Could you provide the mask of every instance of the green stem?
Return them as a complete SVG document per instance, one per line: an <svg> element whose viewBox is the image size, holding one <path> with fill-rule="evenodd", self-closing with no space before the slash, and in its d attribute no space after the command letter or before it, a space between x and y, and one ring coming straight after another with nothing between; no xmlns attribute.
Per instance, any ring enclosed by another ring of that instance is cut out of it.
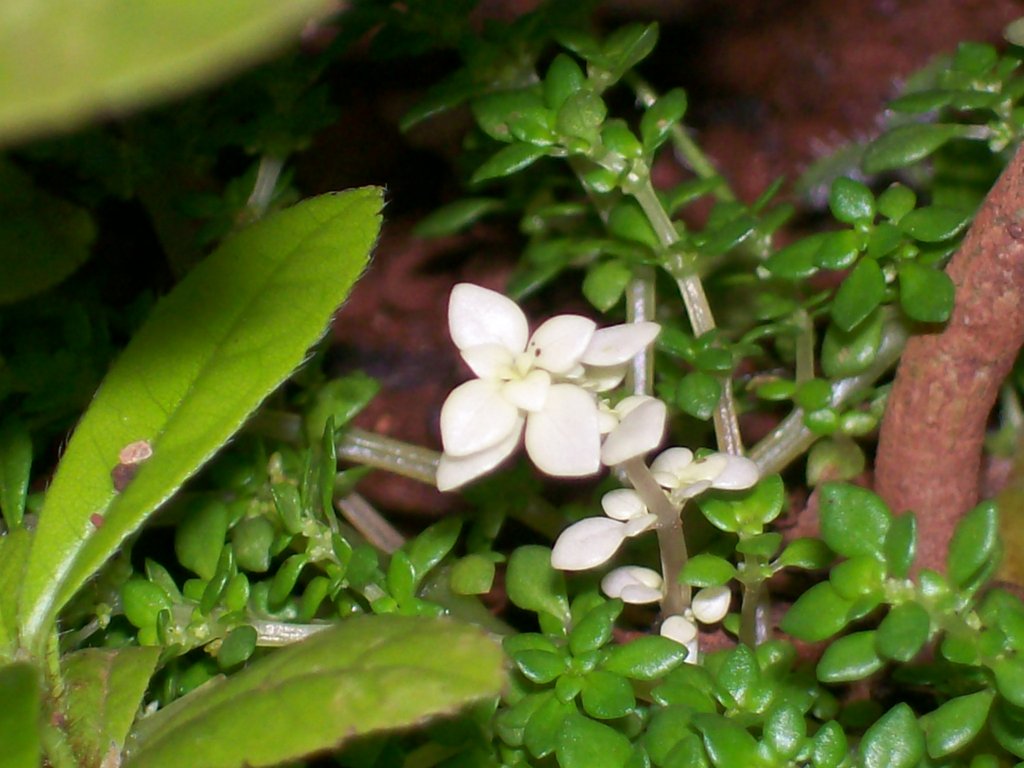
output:
<svg viewBox="0 0 1024 768"><path fill-rule="evenodd" d="M634 488L652 514L658 518L657 533L662 564L663 591L662 616L681 615L689 605L691 596L689 586L680 583L679 576L688 559L687 548L682 528L681 511L672 504L663 490L657 483L641 457L636 457L625 462L621 465Z"/></svg>
<svg viewBox="0 0 1024 768"><path fill-rule="evenodd" d="M762 476L779 472L808 450L818 438L803 424L804 412L798 408L792 411L771 433L751 449L748 455L758 465ZM831 406L838 408L851 401L874 385L898 360L908 338L908 329L899 321L894 319L885 324L880 345L874 361L865 371L857 375L837 380L832 386Z"/></svg>
<svg viewBox="0 0 1024 768"><path fill-rule="evenodd" d="M675 225L658 198L644 167L631 172L632 177L626 186L626 191L636 199L663 247L665 257L670 254L680 241ZM703 335L717 327L700 278L695 273L682 267L681 260L665 258L665 266L676 281L695 336ZM736 455L742 455L743 449L734 399L732 395L731 379L725 377L722 382L722 393L714 414L714 425L719 450Z"/></svg>
<svg viewBox="0 0 1024 768"><path fill-rule="evenodd" d="M770 638L770 624L767 613L769 607L767 586L763 578L759 577L751 583L743 582L739 637L740 642L753 649ZM747 570L760 569L761 564L758 558L745 555L744 560Z"/></svg>

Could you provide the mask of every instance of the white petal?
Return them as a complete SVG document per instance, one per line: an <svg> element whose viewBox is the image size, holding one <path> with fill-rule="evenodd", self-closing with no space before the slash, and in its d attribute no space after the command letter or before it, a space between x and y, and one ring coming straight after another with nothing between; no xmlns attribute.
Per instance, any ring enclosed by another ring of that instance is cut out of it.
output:
<svg viewBox="0 0 1024 768"><path fill-rule="evenodd" d="M653 528L657 525L658 519L656 515L652 514L646 514L626 522L625 535L628 537L633 537Z"/></svg>
<svg viewBox="0 0 1024 768"><path fill-rule="evenodd" d="M728 456L727 465L714 479L713 486L720 489L735 490L750 488L758 482L760 475L759 469L756 463L746 457L734 456Z"/></svg>
<svg viewBox="0 0 1024 768"><path fill-rule="evenodd" d="M626 521L637 518L647 513L647 509L637 492L631 489L617 489L604 494L601 501L602 509L608 517L622 521Z"/></svg>
<svg viewBox="0 0 1024 768"><path fill-rule="evenodd" d="M620 418L625 418L631 412L641 405L647 402L657 400L653 397L648 395L631 395L621 399L614 409Z"/></svg>
<svg viewBox="0 0 1024 768"><path fill-rule="evenodd" d="M633 409L607 437L601 450L601 460L605 465L613 466L651 451L659 445L663 437L665 427L666 407L662 401L652 398Z"/></svg>
<svg viewBox="0 0 1024 768"><path fill-rule="evenodd" d="M598 417L599 421L599 430L602 435L608 434L618 425L619 421L618 417L603 403L599 403Z"/></svg>
<svg viewBox="0 0 1024 768"><path fill-rule="evenodd" d="M728 613L732 597L731 590L726 586L722 585L704 588L697 592L692 601L692 610L696 619L702 623L713 624L722 621Z"/></svg>
<svg viewBox="0 0 1024 768"><path fill-rule="evenodd" d="M436 473L436 485L440 491L452 490L486 473L498 465L513 452L518 444L522 428L522 418L520 418L518 427L502 442L488 449L463 457L453 457L447 454L442 454Z"/></svg>
<svg viewBox="0 0 1024 768"><path fill-rule="evenodd" d="M535 332L530 339L526 351L534 360L534 365L557 374L564 374L573 370L579 363L580 358L594 334L596 324L590 319L576 315L560 315L545 321Z"/></svg>
<svg viewBox="0 0 1024 768"><path fill-rule="evenodd" d="M582 520L570 526L557 538L552 551L551 566L560 570L582 570L598 566L610 559L618 549L625 537L625 524L603 517L595 517Z"/></svg>
<svg viewBox="0 0 1024 768"><path fill-rule="evenodd" d="M594 396L573 384L555 384L550 387L545 405L541 411L529 414L526 425L526 449L531 459L540 470L553 476L578 477L596 473L600 467L600 438L597 406Z"/></svg>
<svg viewBox="0 0 1024 768"><path fill-rule="evenodd" d="M680 485L687 485L704 481L714 482L717 477L727 468L729 461L729 455L721 453L712 453L701 458L697 458L688 466L676 473L677 479Z"/></svg>
<svg viewBox="0 0 1024 768"><path fill-rule="evenodd" d="M502 344L492 343L470 346L461 350L461 355L474 374L481 378L490 379L507 377L514 361L514 354Z"/></svg>
<svg viewBox="0 0 1024 768"><path fill-rule="evenodd" d="M499 293L470 283L461 283L454 286L450 295L448 313L449 329L454 343L460 350L483 344L500 344L514 353L524 351L528 336L528 325L526 317L516 303Z"/></svg>
<svg viewBox="0 0 1024 768"><path fill-rule="evenodd" d="M681 447L674 447L668 449L657 456L650 466L652 473L657 473L656 478L662 474L675 478L693 462L693 453L689 449ZM667 484L661 479L657 481L664 487L675 487L675 484Z"/></svg>
<svg viewBox="0 0 1024 768"><path fill-rule="evenodd" d="M671 498L674 503L678 503L701 494L712 487L712 483L707 480L701 480L680 487L671 493Z"/></svg>
<svg viewBox="0 0 1024 768"><path fill-rule="evenodd" d="M501 390L502 396L518 408L530 412L540 411L545 405L551 384L550 374L542 370L532 370L525 378L512 380L504 383Z"/></svg>
<svg viewBox="0 0 1024 768"><path fill-rule="evenodd" d="M678 615L672 615L665 619L660 628L660 634L681 644L687 646L697 637L697 627L685 617Z"/></svg>
<svg viewBox="0 0 1024 768"><path fill-rule="evenodd" d="M655 570L636 566L626 566L612 570L601 580L601 590L608 596L614 598L621 598L624 602L632 604L646 604L659 601L662 597L662 577Z"/></svg>
<svg viewBox="0 0 1024 768"><path fill-rule="evenodd" d="M582 356L582 361L585 365L608 366L624 363L640 352L655 339L660 331L660 325L652 322L638 322L613 326L601 329L596 332Z"/></svg>
<svg viewBox="0 0 1024 768"><path fill-rule="evenodd" d="M466 456L489 448L508 438L521 422L518 409L501 396L499 385L495 382L474 379L461 385L451 392L442 407L440 421L442 440L445 453L455 457Z"/></svg>
<svg viewBox="0 0 1024 768"><path fill-rule="evenodd" d="M580 383L592 391L599 392L604 392L615 388L624 380L629 365L624 363L620 365L596 367L587 366L583 371Z"/></svg>

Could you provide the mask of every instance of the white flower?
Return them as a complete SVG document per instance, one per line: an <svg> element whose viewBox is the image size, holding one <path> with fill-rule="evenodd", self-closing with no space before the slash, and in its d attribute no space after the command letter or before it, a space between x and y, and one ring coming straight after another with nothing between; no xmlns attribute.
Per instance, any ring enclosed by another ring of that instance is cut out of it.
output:
<svg viewBox="0 0 1024 768"><path fill-rule="evenodd" d="M564 315L548 319L530 337L526 316L513 301L493 291L467 283L455 285L449 301L449 326L452 339L477 378L458 386L448 397L441 410L441 431L444 451L437 472L438 489L451 490L489 471L514 451L524 430L527 453L540 470L552 475L574 477L596 473L600 467L600 434L597 399L593 392L610 380L609 370L621 368L656 336L660 327L653 323L637 323L597 330L594 322L582 316ZM600 375L595 385L587 378L591 366Z"/></svg>
<svg viewBox="0 0 1024 768"><path fill-rule="evenodd" d="M662 590L663 580L660 574L651 569L637 566L624 566L611 571L601 580L601 589L608 597L621 599L624 603L637 604L645 604L657 602L662 598Z"/></svg>
<svg viewBox="0 0 1024 768"><path fill-rule="evenodd" d="M760 475L757 465L749 459L724 453L713 453L696 461L692 452L685 448L675 447L662 452L651 464L651 471L656 481L663 487L670 490L672 501L678 503L712 488L736 490L749 488L756 484Z"/></svg>
<svg viewBox="0 0 1024 768"><path fill-rule="evenodd" d="M673 615L666 618L660 627L660 634L686 647L688 651L686 663L696 664L699 660L699 641L697 627L687 616Z"/></svg>
<svg viewBox="0 0 1024 768"><path fill-rule="evenodd" d="M708 587L700 590L693 597L691 606L694 617L699 621L706 624L713 624L722 621L728 613L732 598L731 591L726 585Z"/></svg>
<svg viewBox="0 0 1024 768"><path fill-rule="evenodd" d="M625 539L635 536L653 527L657 521L656 515L644 513L625 522L601 517L586 518L570 526L561 533L554 545L551 558L551 566L560 570L583 570L602 565L614 555Z"/></svg>

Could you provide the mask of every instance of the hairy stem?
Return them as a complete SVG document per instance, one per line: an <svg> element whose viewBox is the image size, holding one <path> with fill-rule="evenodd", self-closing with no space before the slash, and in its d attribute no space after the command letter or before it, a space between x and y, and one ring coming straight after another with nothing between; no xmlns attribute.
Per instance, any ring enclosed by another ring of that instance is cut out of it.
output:
<svg viewBox="0 0 1024 768"><path fill-rule="evenodd" d="M621 465L631 483L651 513L658 518L657 533L661 558L664 596L662 603L662 616L681 615L690 603L690 587L679 582L679 576L688 559L687 549L682 526L680 510L673 505L663 490L657 483L641 457L636 457L625 462Z"/></svg>

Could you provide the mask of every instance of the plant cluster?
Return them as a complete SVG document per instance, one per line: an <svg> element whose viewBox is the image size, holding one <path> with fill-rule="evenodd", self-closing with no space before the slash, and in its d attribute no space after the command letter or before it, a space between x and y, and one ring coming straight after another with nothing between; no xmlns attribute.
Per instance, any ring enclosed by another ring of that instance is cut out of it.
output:
<svg viewBox="0 0 1024 768"><path fill-rule="evenodd" d="M892 370L911 336L942 330L958 299L945 269L1024 132L1021 49L967 43L910 80L879 139L809 171L803 187L824 186L830 224L809 230L778 182L749 204L738 197L687 128L687 93L656 90L639 72L659 40L656 24L630 24L599 35L583 5L549 2L510 23L475 30L465 21L475 2L363 2L338 17L333 42L252 72L220 92L108 125L15 148L0 166L0 224L25 233L0 255L0 702L0 745L9 766L276 766L327 750L340 766L557 766L567 768L1002 766L1024 758L1024 602L993 584L1003 552L997 504L983 500L959 521L942 571L915 561L930 510L895 511L860 482L884 416ZM299 201L288 160L336 116L325 79L347 46L370 33L374 55L407 56L438 47L457 51L463 66L430 89L402 123L407 131L458 108L473 117L461 160L469 194L422 219L420 237L445 237L486 219L517 221L524 246L506 295L465 282L454 286L447 306L450 337L471 374L440 406L441 451L405 444L352 425L379 385L363 372L330 378L313 347L366 265L381 228L382 190L368 187ZM406 538L358 492L368 468L384 469L463 496L466 509ZM127 205L139 205L152 225L165 282L139 285L111 302L112 269L81 267ZM517 301L534 301L554 285L577 285L593 312L552 316L534 327ZM818 498L820 536L789 537L777 523L804 485ZM1013 445L1020 423L1019 386L1006 383L991 446ZM194 73L216 71L203 40L219 30L181 24L182 50ZM34 101L11 99L10 115L0 108L0 138L46 125ZM294 23L252 0L250 37L267 43ZM125 104L145 100L179 63L143 70ZM652 170L671 155L689 171L674 188L656 188ZM514 455L520 446L543 476L592 480L560 495ZM739 417L759 413L774 426L747 448ZM114 105L89 89L90 107L66 104L50 121ZM58 461L46 452L77 421Z"/></svg>

